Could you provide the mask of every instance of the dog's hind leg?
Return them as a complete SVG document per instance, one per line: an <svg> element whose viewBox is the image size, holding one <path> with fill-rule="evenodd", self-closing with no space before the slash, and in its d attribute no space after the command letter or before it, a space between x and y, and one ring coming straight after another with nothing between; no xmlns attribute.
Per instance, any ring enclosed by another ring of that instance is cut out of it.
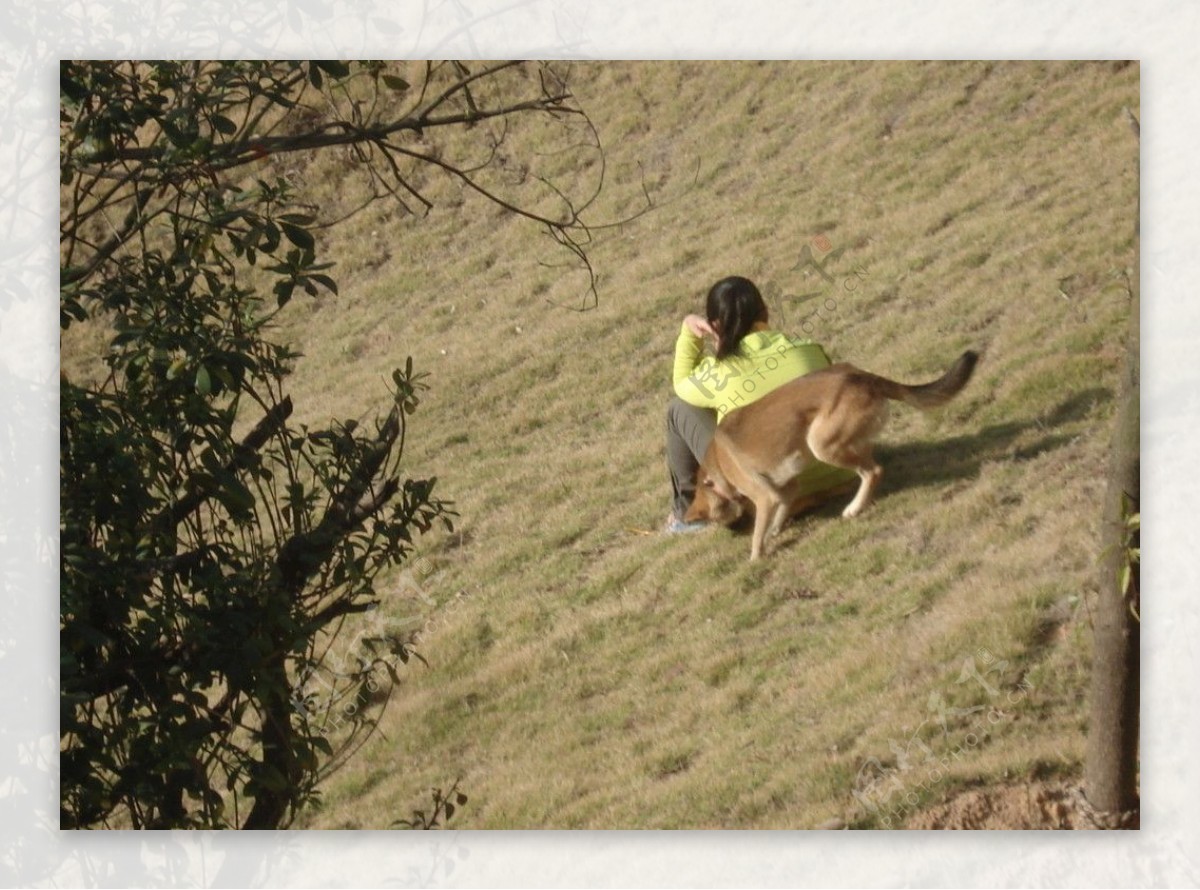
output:
<svg viewBox="0 0 1200 890"><path fill-rule="evenodd" d="M860 464L852 467L859 475L861 481L858 491L851 503L844 510L842 515L847 518L857 516L872 500L883 474L883 468L869 456Z"/></svg>
<svg viewBox="0 0 1200 890"><path fill-rule="evenodd" d="M815 423L808 439L808 443L815 457L825 463L855 471L859 475L860 485L854 498L841 514L847 518L857 516L869 505L882 478L883 470L873 457L873 450L869 440L864 437L853 443L821 437L820 430Z"/></svg>

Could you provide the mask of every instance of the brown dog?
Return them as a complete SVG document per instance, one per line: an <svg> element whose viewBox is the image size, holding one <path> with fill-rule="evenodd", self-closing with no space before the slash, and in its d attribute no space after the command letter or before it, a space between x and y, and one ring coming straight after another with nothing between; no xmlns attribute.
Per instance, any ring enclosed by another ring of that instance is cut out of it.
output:
<svg viewBox="0 0 1200 890"><path fill-rule="evenodd" d="M814 459L856 471L860 478L857 494L843 512L843 517L857 516L869 503L884 471L873 459L873 440L885 423L889 400L899 400L924 410L942 405L956 395L970 379L979 355L967 350L940 379L923 385L907 386L861 370L843 362L786 383L751 404L731 412L719 426L698 470L696 495L684 518L688 521L708 520L729 524L741 517L743 497L753 503L756 515L750 559L761 557L767 535L777 533L788 516L812 505L822 497L796 492L795 479Z"/></svg>

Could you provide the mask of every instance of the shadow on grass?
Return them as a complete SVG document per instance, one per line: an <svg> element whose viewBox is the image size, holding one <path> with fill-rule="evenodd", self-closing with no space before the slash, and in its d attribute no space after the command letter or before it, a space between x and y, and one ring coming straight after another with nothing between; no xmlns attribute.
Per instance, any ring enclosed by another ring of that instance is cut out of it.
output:
<svg viewBox="0 0 1200 890"><path fill-rule="evenodd" d="M1068 444L1078 434L1062 432L1055 429L1086 419L1098 402L1112 399L1111 390L1091 387L1070 397L1040 418L994 424L975 433L927 442L914 442L881 446L876 449L877 460L884 468L884 475L878 495L884 496L891 491L956 481L976 477L985 462L1006 459L1027 461ZM1036 440L1010 453L1012 443L1034 428L1046 433Z"/></svg>

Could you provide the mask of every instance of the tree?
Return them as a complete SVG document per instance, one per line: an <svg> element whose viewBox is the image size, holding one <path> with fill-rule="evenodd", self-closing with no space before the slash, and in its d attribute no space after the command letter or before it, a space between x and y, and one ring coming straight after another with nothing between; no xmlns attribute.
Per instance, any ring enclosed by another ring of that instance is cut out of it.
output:
<svg viewBox="0 0 1200 890"><path fill-rule="evenodd" d="M415 535L455 515L430 479L399 478L399 460L424 377L409 363L393 372L389 404L373 422L336 421L318 428L296 423L286 381L300 354L272 338L272 321L297 293L337 292L330 262L318 262L315 228L323 224L285 179L254 176L259 161L282 154L346 146L371 184L371 200L388 197L408 208L432 206L413 177L418 167L440 171L541 228L591 272L584 249L590 229L581 218L604 177L580 202L544 178L535 200L511 200L487 182L487 174L512 128L534 117L585 133L575 150L602 154L589 121L573 103L562 66L537 63L390 65L319 62L64 62L61 67L61 326L103 325L109 333L96 380L61 380L61 827L283 827L373 726L354 706L411 653L404 639L379 639L320 703L304 692L345 620L377 606L376 577L411 554ZM478 147L476 163L458 163L425 144L440 131Z"/></svg>

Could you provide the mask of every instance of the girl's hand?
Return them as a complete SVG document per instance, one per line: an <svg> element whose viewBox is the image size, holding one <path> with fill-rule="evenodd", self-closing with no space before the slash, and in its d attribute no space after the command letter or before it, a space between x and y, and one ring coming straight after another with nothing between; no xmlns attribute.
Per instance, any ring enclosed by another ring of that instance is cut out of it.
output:
<svg viewBox="0 0 1200 890"><path fill-rule="evenodd" d="M693 335L698 337L711 336L715 339L719 336L705 318L696 314L690 314L684 318L684 323Z"/></svg>

